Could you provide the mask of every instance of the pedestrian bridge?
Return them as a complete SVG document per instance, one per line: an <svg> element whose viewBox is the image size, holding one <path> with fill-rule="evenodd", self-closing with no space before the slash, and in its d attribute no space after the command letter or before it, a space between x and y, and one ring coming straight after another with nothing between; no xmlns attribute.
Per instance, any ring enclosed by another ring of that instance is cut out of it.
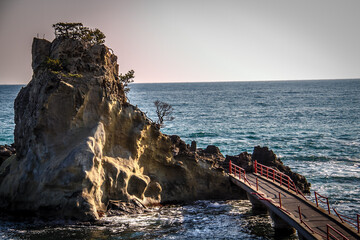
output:
<svg viewBox="0 0 360 240"><path fill-rule="evenodd" d="M252 173L246 173L244 169L229 162L229 175L232 182L247 192L249 199L253 205L254 209L267 209L274 223L276 229L282 231L292 231L296 229L300 239L360 239L360 213L352 218L341 214L333 208L331 209L327 198L315 192L315 202L311 201L298 190L293 181L286 175L274 169L258 163L255 160L254 167L255 171Z"/></svg>

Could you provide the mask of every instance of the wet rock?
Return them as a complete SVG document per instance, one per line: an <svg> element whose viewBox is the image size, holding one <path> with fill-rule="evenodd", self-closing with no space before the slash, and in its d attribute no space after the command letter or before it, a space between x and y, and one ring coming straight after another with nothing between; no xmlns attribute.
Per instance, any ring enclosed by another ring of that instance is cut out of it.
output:
<svg viewBox="0 0 360 240"><path fill-rule="evenodd" d="M283 164L280 159L278 159L276 155L273 151L268 149L268 147L264 147L256 146L253 151L252 158L253 159L258 161L258 162L267 166L282 165L284 165Z"/></svg>
<svg viewBox="0 0 360 240"><path fill-rule="evenodd" d="M268 147L264 147L256 146L254 149L252 156L252 159L258 161L258 163L277 169L290 177L294 182L297 187L304 193L310 193L310 190L311 184L307 182L306 178L298 173L294 172L279 159L273 151L268 149Z"/></svg>
<svg viewBox="0 0 360 240"><path fill-rule="evenodd" d="M146 207L136 200L134 200L130 202L119 201L111 200L109 203L107 210L107 215L110 216L115 216L132 214L136 214L143 213L146 209Z"/></svg>
<svg viewBox="0 0 360 240"><path fill-rule="evenodd" d="M206 149L202 151L205 153L210 154L220 154L220 150L217 146L213 145L208 145Z"/></svg>
<svg viewBox="0 0 360 240"><path fill-rule="evenodd" d="M226 155L226 158L224 162L224 169L226 166L227 170L229 167L229 163L230 161L234 164L241 167L241 168L245 169L246 172L253 172L254 168L253 169L252 159L252 155L246 152L243 152L238 155L234 156L232 156Z"/></svg>
<svg viewBox="0 0 360 240"><path fill-rule="evenodd" d="M0 145L0 165L8 158L15 154L16 152L16 151L13 144L11 146L7 145Z"/></svg>

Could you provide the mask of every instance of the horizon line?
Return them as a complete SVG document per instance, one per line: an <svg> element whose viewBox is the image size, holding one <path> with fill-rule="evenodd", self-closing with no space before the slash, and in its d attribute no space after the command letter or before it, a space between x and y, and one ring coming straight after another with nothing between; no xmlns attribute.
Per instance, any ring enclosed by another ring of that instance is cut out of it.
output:
<svg viewBox="0 0 360 240"><path fill-rule="evenodd" d="M360 77L356 78L325 78L305 79L282 79L254 80L216 80L210 81L212 80L196 81L164 81L144 82L140 81L138 82L134 81L134 82L129 84L160 84L165 83L163 84L180 83L220 83L241 82L276 82L297 81L325 81L346 80L360 80ZM29 83L0 83L0 86L19 86L26 85Z"/></svg>
<svg viewBox="0 0 360 240"><path fill-rule="evenodd" d="M208 80L202 81L168 81L170 82L163 81L165 82L161 81L155 82L157 81L151 82L138 82L134 81L134 82L130 84L160 84L164 83L168 84L173 83L221 83L240 82L277 82L296 81L326 81L345 80L360 80L360 76L359 78L328 78L308 79L281 79L261 80L216 80L212 81Z"/></svg>

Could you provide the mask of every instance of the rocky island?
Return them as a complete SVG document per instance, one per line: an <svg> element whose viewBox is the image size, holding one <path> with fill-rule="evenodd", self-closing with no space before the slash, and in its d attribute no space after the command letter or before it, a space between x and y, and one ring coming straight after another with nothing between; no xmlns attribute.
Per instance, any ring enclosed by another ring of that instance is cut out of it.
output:
<svg viewBox="0 0 360 240"><path fill-rule="evenodd" d="M99 219L111 208L122 208L129 205L138 207L175 202L186 202L202 199L218 199L243 198L247 196L231 183L226 173L226 165L229 159L237 159L245 165L251 166L252 157L268 159L268 155L264 156L242 155L225 158L214 145L204 149L197 149L195 145L189 146L177 136L169 136L162 133L157 125L152 121L138 108L128 103L125 92L124 85L120 80L117 59L110 48L99 42L58 33L52 42L47 40L34 38L32 46L32 59L33 77L26 87L22 88L15 101L15 121L16 125L14 133L15 143L13 151L6 156L0 166L0 208L12 214L25 214L51 218L64 218L85 221L93 221ZM291 170L283 167L282 163L271 155L269 159L281 170ZM310 187L305 178L297 176L303 190ZM259 152L270 152L267 148ZM80 25L75 27L84 30Z"/></svg>

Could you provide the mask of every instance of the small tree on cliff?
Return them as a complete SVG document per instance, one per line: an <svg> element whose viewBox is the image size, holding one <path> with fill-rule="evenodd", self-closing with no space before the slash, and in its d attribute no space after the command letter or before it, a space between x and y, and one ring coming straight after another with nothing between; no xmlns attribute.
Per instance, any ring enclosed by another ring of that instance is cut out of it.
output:
<svg viewBox="0 0 360 240"><path fill-rule="evenodd" d="M103 44L105 41L106 35L96 28L95 29L91 29L87 27L84 27L82 23L68 23L60 22L52 25L55 30L55 34L56 38L68 38L80 40L87 42L91 44Z"/></svg>
<svg viewBox="0 0 360 240"><path fill-rule="evenodd" d="M174 117L170 115L174 114L173 113L173 107L169 104L165 102L162 102L158 100L157 99L154 103L154 104L156 108L156 112L158 119L156 122L160 127L163 127L164 125L163 121L170 121L174 120Z"/></svg>
<svg viewBox="0 0 360 240"><path fill-rule="evenodd" d="M120 82L123 86L123 88L126 95L130 90L130 87L129 89L128 84L132 83L133 81L134 83L134 78L135 78L134 74L134 70L131 70L129 71L125 74L120 74L119 77Z"/></svg>

